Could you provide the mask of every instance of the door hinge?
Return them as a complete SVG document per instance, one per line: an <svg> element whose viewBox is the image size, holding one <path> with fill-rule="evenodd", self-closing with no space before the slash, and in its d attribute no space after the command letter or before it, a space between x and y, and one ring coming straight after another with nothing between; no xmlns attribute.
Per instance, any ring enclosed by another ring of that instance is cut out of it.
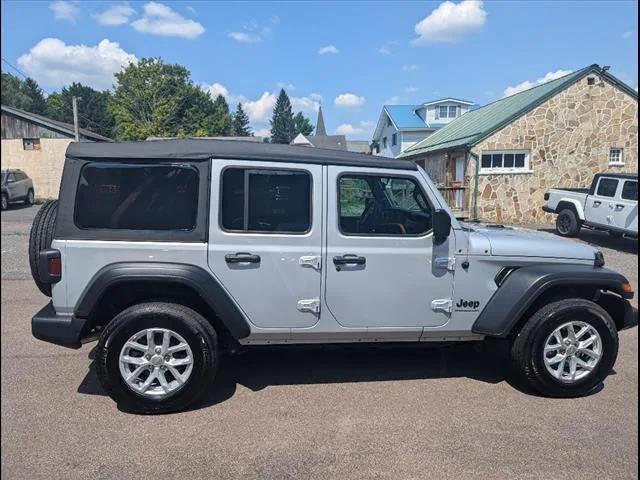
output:
<svg viewBox="0 0 640 480"><path fill-rule="evenodd" d="M448 314L452 314L453 304L452 299L434 299L431 304L431 309L436 312L443 312Z"/></svg>
<svg viewBox="0 0 640 480"><path fill-rule="evenodd" d="M311 299L302 299L297 302L297 309L301 312L309 312L317 314L320 313L320 302L319 298L315 298Z"/></svg>
<svg viewBox="0 0 640 480"><path fill-rule="evenodd" d="M452 272L455 271L456 263L456 258L454 257L437 257L434 262L437 268L445 269Z"/></svg>
<svg viewBox="0 0 640 480"><path fill-rule="evenodd" d="M301 256L299 259L299 265L303 267L310 267L320 271L321 267L321 257L319 256Z"/></svg>

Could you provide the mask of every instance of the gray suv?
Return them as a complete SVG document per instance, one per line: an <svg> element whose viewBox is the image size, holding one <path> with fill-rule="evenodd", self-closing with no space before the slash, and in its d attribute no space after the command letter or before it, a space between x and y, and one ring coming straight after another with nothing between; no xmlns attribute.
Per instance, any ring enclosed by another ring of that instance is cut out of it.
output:
<svg viewBox="0 0 640 480"><path fill-rule="evenodd" d="M1 207L2 211L6 210L10 203L21 201L28 205L33 205L35 198L35 194L32 180L22 171L18 169L13 169L9 170L3 170L0 172L1 198Z"/></svg>
<svg viewBox="0 0 640 480"><path fill-rule="evenodd" d="M497 338L510 342L514 370L534 389L548 396L573 397L592 391L611 371L618 352L618 331L637 325L637 312L628 301L635 295L626 277L605 268L602 254L590 247L546 234L513 228L459 222L425 172L414 163L317 148L205 139L112 143L71 143L67 151L59 201L45 204L35 218L30 238L30 261L35 283L52 301L31 319L34 337L73 349L98 338L95 362L101 385L123 409L148 413L183 410L211 386L223 353L257 345L404 342L466 342Z"/></svg>

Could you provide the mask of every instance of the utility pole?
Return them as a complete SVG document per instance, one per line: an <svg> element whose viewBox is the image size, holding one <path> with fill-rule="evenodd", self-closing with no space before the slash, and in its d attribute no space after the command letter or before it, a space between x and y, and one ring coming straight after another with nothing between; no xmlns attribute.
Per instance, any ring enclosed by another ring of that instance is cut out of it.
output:
<svg viewBox="0 0 640 480"><path fill-rule="evenodd" d="M79 130L78 117L77 100L81 100L81 97L77 97L73 96L72 99L73 115L74 125L75 141L79 143Z"/></svg>

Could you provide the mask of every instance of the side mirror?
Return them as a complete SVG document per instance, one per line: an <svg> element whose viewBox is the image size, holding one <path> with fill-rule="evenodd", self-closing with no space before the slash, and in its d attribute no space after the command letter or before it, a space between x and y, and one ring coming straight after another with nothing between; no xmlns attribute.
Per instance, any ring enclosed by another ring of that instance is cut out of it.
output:
<svg viewBox="0 0 640 480"><path fill-rule="evenodd" d="M433 233L435 240L439 242L443 241L449 237L451 229L451 219L449 215L446 211L441 209L437 209L434 213L433 218Z"/></svg>

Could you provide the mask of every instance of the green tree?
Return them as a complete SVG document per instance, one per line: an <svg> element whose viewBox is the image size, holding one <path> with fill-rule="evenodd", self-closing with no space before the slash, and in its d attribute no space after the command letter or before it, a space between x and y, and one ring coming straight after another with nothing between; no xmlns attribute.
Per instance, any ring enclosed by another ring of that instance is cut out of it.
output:
<svg viewBox="0 0 640 480"><path fill-rule="evenodd" d="M302 112L298 112L293 118L294 126L294 137L301 133L305 136L310 135L313 131L315 127L311 123L309 118L302 114Z"/></svg>
<svg viewBox="0 0 640 480"><path fill-rule="evenodd" d="M112 137L115 124L115 119L108 107L109 101L111 95L108 91L100 92L88 86L73 82L70 86L62 88L61 92L55 92L49 95L46 100L46 109L47 115L53 119L69 123L73 123L72 101L72 97L78 97L78 121L81 128L87 129L108 137Z"/></svg>
<svg viewBox="0 0 640 480"><path fill-rule="evenodd" d="M233 119L230 113L229 107L225 99L222 95L218 95L213 104L213 126L212 135L217 136L230 136L234 135L234 124Z"/></svg>
<svg viewBox="0 0 640 480"><path fill-rule="evenodd" d="M212 111L212 103L209 97L192 84L189 77L189 71L183 66L176 64L166 64L159 58L143 58L138 64L130 64L123 70L115 74L117 82L115 90L109 103L109 109L115 119L115 136L121 140L139 140L154 136L167 136L209 134L206 130L212 126L207 117ZM189 118L189 114L198 114L196 118Z"/></svg>
<svg viewBox="0 0 640 480"><path fill-rule="evenodd" d="M283 88L280 93L276 102L271 123L271 143L276 143L287 144L293 141L295 129L291 104L289 98Z"/></svg>
<svg viewBox="0 0 640 480"><path fill-rule="evenodd" d="M1 83L1 98L2 104L24 110L33 113L44 115L46 112L44 95L42 90L38 85L36 81L30 78L23 80L13 75L3 72Z"/></svg>
<svg viewBox="0 0 640 480"><path fill-rule="evenodd" d="M236 110L233 116L234 135L239 136L253 136L251 129L250 130L249 118L243 108L241 103L238 103Z"/></svg>

